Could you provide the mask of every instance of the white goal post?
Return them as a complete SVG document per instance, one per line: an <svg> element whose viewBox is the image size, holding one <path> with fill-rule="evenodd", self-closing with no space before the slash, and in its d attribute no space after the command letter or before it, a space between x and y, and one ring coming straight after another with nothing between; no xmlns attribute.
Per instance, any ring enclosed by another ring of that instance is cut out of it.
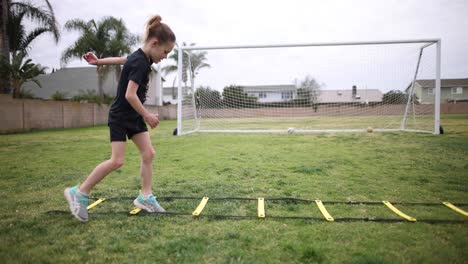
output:
<svg viewBox="0 0 468 264"><path fill-rule="evenodd" d="M350 42L259 45L227 46L178 46L177 97L177 136L195 132L282 133L353 132L375 132L398 131L440 133L441 71L441 39L418 39L413 40Z"/></svg>

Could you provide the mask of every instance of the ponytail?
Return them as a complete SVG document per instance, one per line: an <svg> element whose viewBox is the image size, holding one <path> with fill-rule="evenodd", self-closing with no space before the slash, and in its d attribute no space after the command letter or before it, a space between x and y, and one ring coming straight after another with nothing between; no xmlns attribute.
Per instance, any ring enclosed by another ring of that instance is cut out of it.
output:
<svg viewBox="0 0 468 264"><path fill-rule="evenodd" d="M147 23L144 40L145 42L149 41L153 37L158 39L159 43L175 42L176 40L175 34L173 32L167 24L161 23L162 19L160 15L156 15L152 17L151 17Z"/></svg>

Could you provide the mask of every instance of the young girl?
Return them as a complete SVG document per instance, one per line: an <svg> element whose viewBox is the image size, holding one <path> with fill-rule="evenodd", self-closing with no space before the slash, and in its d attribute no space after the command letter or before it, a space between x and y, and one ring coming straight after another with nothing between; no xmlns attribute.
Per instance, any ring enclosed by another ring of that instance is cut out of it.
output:
<svg viewBox="0 0 468 264"><path fill-rule="evenodd" d="M148 112L143 105L146 98L147 86L152 63L157 63L166 58L175 45L176 38L170 27L161 22L161 17L157 15L148 20L143 46L128 57L119 57L99 59L92 53L87 53L84 57L89 63L95 65L124 64L118 85L116 97L109 111L108 124L110 131L110 138L112 150L111 158L99 164L91 173L81 185L65 189L64 194L74 217L83 222L88 221L88 214L87 210L89 193L94 186L110 173L121 167L124 162L125 150L127 137L133 141L141 153L141 192L134 201L135 206L149 212L164 212L165 210L161 207L152 193L152 163L155 153L145 121L153 129L159 124L158 115Z"/></svg>

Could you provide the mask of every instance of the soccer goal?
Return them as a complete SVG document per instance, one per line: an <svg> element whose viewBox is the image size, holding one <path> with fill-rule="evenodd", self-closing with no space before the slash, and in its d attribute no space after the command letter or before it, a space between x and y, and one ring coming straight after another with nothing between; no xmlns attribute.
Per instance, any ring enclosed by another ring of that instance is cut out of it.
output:
<svg viewBox="0 0 468 264"><path fill-rule="evenodd" d="M351 132L371 132L402 131L440 133L440 83L441 39L424 39L418 40L295 44L234 46L178 46L178 112L177 135L197 132L278 133Z"/></svg>

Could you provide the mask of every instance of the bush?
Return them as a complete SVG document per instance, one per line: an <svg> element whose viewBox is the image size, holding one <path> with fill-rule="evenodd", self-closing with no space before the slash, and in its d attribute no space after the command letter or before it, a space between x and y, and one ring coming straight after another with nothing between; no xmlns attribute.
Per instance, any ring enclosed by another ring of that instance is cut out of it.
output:
<svg viewBox="0 0 468 264"><path fill-rule="evenodd" d="M383 95L382 103L385 104L406 104L408 100L408 95L405 93L401 91L397 90L391 90Z"/></svg>
<svg viewBox="0 0 468 264"><path fill-rule="evenodd" d="M34 99L35 97L35 96L33 92L29 90L22 90L19 95L18 98L23 99Z"/></svg>
<svg viewBox="0 0 468 264"><path fill-rule="evenodd" d="M106 94L104 94L103 98L100 98L96 93L96 91L92 90L88 90L84 91L80 90L78 95L72 97L72 101L75 101L83 103L96 103L100 105L101 104L108 104L112 103L113 97Z"/></svg>
<svg viewBox="0 0 468 264"><path fill-rule="evenodd" d="M51 99L57 101L63 101L67 100L66 97L67 93L64 93L57 91L55 93L51 95Z"/></svg>

